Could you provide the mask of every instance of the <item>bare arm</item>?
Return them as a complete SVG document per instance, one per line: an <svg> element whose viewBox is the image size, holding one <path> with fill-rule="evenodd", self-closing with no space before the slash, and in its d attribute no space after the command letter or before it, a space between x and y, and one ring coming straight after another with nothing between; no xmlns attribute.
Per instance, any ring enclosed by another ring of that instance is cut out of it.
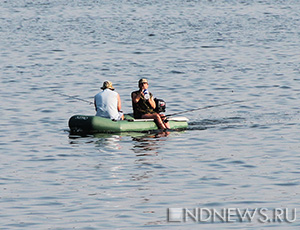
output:
<svg viewBox="0 0 300 230"><path fill-rule="evenodd" d="M156 108L156 104L152 95L149 100L148 100L152 108L155 109Z"/></svg>
<svg viewBox="0 0 300 230"><path fill-rule="evenodd" d="M132 93L131 98L132 96L132 100L134 103L138 103L141 97L141 95L143 95L145 94L141 91L137 92L139 93ZM152 95L149 100L148 99L149 103L154 110L156 108L156 104L153 97Z"/></svg>
<svg viewBox="0 0 300 230"><path fill-rule="evenodd" d="M121 101L119 93L117 97L118 101L117 107L118 111L121 111Z"/></svg>
<svg viewBox="0 0 300 230"><path fill-rule="evenodd" d="M140 99L142 94L144 94L140 91L137 93L132 93L131 98L132 96L132 100L135 104L136 102L137 104Z"/></svg>

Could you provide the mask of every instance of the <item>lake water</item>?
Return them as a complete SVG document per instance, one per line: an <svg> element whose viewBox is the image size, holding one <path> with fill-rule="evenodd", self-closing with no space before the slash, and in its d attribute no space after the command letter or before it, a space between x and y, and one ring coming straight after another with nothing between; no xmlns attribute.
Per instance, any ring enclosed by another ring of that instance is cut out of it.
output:
<svg viewBox="0 0 300 230"><path fill-rule="evenodd" d="M1 70L0 145L0 229L252 229L300 229L300 140L299 136L300 58L300 3L295 0L250 0L202 0L135 1L75 0L1 0L0 5ZM93 105L60 95L65 94L91 101L105 80L111 80L122 99L122 107L125 112L131 112L130 93L137 89L137 80L142 77L149 79L149 90L157 97L167 101L167 114L197 108L242 100L246 102L211 108L184 114L190 121L188 130L181 132L172 132L168 135L156 134L126 133L119 135L98 135L82 137L69 135L68 120L74 114L95 115ZM167 215L167 211L196 210L200 208L219 211L231 208L242 210L268 209L271 213L277 209L298 210L295 220L291 215L281 221L277 218L264 221L263 215L256 214L252 221L223 221L219 219L201 222L195 219Z"/></svg>

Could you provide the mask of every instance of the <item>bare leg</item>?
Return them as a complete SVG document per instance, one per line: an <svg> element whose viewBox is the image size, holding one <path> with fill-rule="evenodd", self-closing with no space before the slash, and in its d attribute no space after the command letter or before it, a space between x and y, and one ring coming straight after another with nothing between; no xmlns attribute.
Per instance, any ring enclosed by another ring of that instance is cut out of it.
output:
<svg viewBox="0 0 300 230"><path fill-rule="evenodd" d="M155 113L153 114L146 114L142 115L142 118L145 119L154 119L159 129L165 129L167 128L163 122L159 114Z"/></svg>
<svg viewBox="0 0 300 230"><path fill-rule="evenodd" d="M170 126L168 121L166 122L165 120L167 119L164 114L159 114L161 118L162 119L164 124L167 129L170 129Z"/></svg>

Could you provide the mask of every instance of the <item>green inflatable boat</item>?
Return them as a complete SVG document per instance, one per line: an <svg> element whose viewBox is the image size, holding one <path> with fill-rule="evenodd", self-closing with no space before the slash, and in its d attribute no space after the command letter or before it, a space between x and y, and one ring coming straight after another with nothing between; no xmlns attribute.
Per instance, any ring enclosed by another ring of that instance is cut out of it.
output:
<svg viewBox="0 0 300 230"><path fill-rule="evenodd" d="M69 126L71 133L109 133L132 132L139 132L154 131L159 129L153 119L135 119L130 115L125 115L125 120L119 121L113 121L109 119L97 116L76 115L72 116L69 120ZM180 130L188 128L188 119L184 117L172 117L168 118L171 130Z"/></svg>

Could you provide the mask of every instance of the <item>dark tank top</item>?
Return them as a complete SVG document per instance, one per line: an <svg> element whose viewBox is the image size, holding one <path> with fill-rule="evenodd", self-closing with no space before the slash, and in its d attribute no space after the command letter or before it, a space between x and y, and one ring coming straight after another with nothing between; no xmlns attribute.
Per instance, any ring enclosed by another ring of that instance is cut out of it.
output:
<svg viewBox="0 0 300 230"><path fill-rule="evenodd" d="M134 116L135 119L140 119L142 115L147 114L151 114L155 113L154 109L153 109L148 100L145 99L143 95L141 95L140 100L136 103L132 102L132 104ZM131 93L134 94L132 93L138 94L139 92L140 91L135 91ZM151 99L152 95L150 92L150 97Z"/></svg>

